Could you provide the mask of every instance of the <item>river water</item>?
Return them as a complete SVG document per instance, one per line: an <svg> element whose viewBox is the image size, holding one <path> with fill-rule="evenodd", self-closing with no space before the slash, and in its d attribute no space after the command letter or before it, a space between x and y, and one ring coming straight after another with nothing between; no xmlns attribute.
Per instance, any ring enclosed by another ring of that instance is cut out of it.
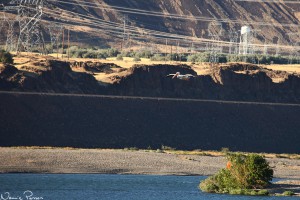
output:
<svg viewBox="0 0 300 200"><path fill-rule="evenodd" d="M178 199L183 200L218 200L216 199L229 200L239 199L246 200L262 200L285 199L293 200L294 199L300 199L296 197L263 197L237 196L210 194L202 193L198 188L199 182L206 177L186 176L163 176L141 175L113 175L91 174L0 174L0 200L13 199L24 200L29 199L34 200L38 200L42 199L47 200L93 200L97 199L104 200L145 200L149 199L158 200L174 200Z"/></svg>

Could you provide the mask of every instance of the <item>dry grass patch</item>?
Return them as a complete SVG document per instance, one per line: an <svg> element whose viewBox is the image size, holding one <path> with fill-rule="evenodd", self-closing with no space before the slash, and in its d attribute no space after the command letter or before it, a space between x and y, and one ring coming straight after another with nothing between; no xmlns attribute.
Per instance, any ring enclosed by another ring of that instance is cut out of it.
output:
<svg viewBox="0 0 300 200"><path fill-rule="evenodd" d="M300 65L298 64L295 64L291 65L261 65L265 68L274 70L279 71L285 71L287 72L300 74Z"/></svg>

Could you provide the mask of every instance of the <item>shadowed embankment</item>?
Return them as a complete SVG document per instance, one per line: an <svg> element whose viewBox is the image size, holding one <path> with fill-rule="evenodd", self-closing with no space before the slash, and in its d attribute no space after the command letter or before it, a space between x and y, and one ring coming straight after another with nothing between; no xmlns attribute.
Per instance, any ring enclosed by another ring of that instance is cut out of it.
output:
<svg viewBox="0 0 300 200"><path fill-rule="evenodd" d="M155 149L165 145L180 149L220 150L223 146L235 151L260 152L287 153L299 153L299 147L300 139L298 135L300 128L298 117L300 113L300 106L291 104L267 104L189 100L150 98L137 98L71 95L58 95L18 94L0 93L1 104L0 127L1 132L0 141L0 146L43 146L95 148L118 148L131 147L146 148L151 147Z"/></svg>

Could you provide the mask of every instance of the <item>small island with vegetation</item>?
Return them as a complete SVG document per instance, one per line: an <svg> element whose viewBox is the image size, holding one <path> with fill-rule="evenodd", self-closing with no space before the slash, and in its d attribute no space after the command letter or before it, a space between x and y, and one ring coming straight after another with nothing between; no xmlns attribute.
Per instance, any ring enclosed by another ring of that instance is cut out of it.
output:
<svg viewBox="0 0 300 200"><path fill-rule="evenodd" d="M209 177L200 183L199 188L204 192L212 193L216 193L238 195L259 195L263 196L270 195L274 195L269 192L272 185L271 181L273 177L273 170L263 156L256 154L227 153L227 160L228 160L226 168L222 169L214 175ZM295 194L291 191L285 191L281 194L277 194L275 195L291 196Z"/></svg>

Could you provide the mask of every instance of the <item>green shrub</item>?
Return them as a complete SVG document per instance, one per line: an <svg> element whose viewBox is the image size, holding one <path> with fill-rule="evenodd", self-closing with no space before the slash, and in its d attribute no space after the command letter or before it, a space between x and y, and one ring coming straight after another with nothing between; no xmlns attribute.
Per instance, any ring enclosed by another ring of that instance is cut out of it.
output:
<svg viewBox="0 0 300 200"><path fill-rule="evenodd" d="M119 54L118 56L117 54L116 60L120 60L118 61L123 60L123 58L121 54Z"/></svg>
<svg viewBox="0 0 300 200"><path fill-rule="evenodd" d="M138 62L142 60L138 57L136 57L132 60L135 62Z"/></svg>
<svg viewBox="0 0 300 200"><path fill-rule="evenodd" d="M145 51L136 52L135 56L141 58L151 58L152 56L152 55L151 51L147 50L143 50Z"/></svg>
<svg viewBox="0 0 300 200"><path fill-rule="evenodd" d="M249 194L250 195L254 196L258 195L258 192L254 190L251 190Z"/></svg>
<svg viewBox="0 0 300 200"><path fill-rule="evenodd" d="M166 61L167 59L165 58L167 57L161 54L155 54L150 58L152 62L153 61Z"/></svg>
<svg viewBox="0 0 300 200"><path fill-rule="evenodd" d="M258 191L251 189L242 189L238 188L240 189L231 189L227 192L232 195L242 195L257 196L265 196L269 195L269 192L266 190L258 190Z"/></svg>
<svg viewBox="0 0 300 200"><path fill-rule="evenodd" d="M205 52L203 53L199 53L190 55L187 57L187 61L190 62L196 63L197 61L197 63L202 62L209 62L210 57L210 53L209 52Z"/></svg>
<svg viewBox="0 0 300 200"><path fill-rule="evenodd" d="M296 194L292 191L286 191L281 194L284 196L292 196Z"/></svg>
<svg viewBox="0 0 300 200"><path fill-rule="evenodd" d="M245 194L244 190L240 189L231 189L230 191L229 189L229 194L234 195L244 195Z"/></svg>
<svg viewBox="0 0 300 200"><path fill-rule="evenodd" d="M236 154L228 153L227 158L230 163L230 167L225 169L221 169L218 173L201 182L200 185L200 189L205 192L225 193L253 195L252 189L263 189L269 184L273 177L273 171L270 167L267 162L262 156L255 154L244 155L242 154Z"/></svg>
<svg viewBox="0 0 300 200"><path fill-rule="evenodd" d="M7 64L13 64L13 58L11 54L10 53L3 50L0 50L0 62Z"/></svg>
<svg viewBox="0 0 300 200"><path fill-rule="evenodd" d="M261 196L265 196L269 195L269 194L268 190L262 189L261 191L260 189L257 193L257 195Z"/></svg>
<svg viewBox="0 0 300 200"><path fill-rule="evenodd" d="M212 177L210 177L206 179L200 183L199 187L203 192L214 193L217 191L219 191L219 187L216 184L216 182L214 178Z"/></svg>
<svg viewBox="0 0 300 200"><path fill-rule="evenodd" d="M97 53L95 51L91 50L88 51L81 56L84 58L97 58Z"/></svg>

